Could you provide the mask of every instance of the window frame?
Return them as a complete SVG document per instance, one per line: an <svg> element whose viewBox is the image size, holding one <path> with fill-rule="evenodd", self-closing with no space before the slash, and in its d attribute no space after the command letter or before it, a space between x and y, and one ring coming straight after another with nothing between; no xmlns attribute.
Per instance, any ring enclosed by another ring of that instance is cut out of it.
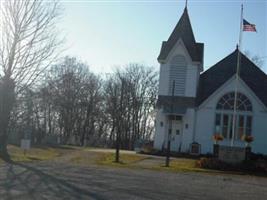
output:
<svg viewBox="0 0 267 200"><path fill-rule="evenodd" d="M216 110L226 110L233 111L234 109L234 105L230 104L229 102L233 100L235 93L236 92L229 92L227 93L226 93L222 96L219 99L216 105ZM240 102L240 104L237 104L237 111L244 112L253 112L253 107L251 102L249 98L245 95L239 92L238 91L237 98L237 103ZM242 106L246 107L244 108L246 109L240 109L238 108ZM223 108L228 105L230 108L231 109L227 108Z"/></svg>
<svg viewBox="0 0 267 200"><path fill-rule="evenodd" d="M215 114L214 131L215 134L219 134L223 135L224 139L227 140L231 140L230 134L232 130L232 128L231 126L233 121L232 116L233 118L233 113L231 112L221 112L216 110ZM236 128L235 140L241 140L242 135L239 139L238 137L239 131L238 133L239 126L239 118L240 116L244 117L244 123L243 127L244 131L244 135L252 135L253 125L253 117L251 113L241 112L237 112L236 115L237 116L236 121L237 123L235 123L236 127L235 130ZM227 135L225 138L225 135L223 133L223 116L226 115L228 116L227 131ZM247 134L247 118L250 117L251 117L251 123L250 130L250 134ZM217 129L216 120L216 116L219 115L220 117L220 124L219 131L215 130Z"/></svg>
<svg viewBox="0 0 267 200"><path fill-rule="evenodd" d="M232 109L224 109L223 107L225 106L221 106L221 108L218 108L221 101L227 99L227 97L231 97L231 96L233 92L228 92L221 96L217 102L215 109L214 126L214 133L220 134L224 136L224 139L228 141L232 140L232 136L231 136L233 120L234 110ZM239 133L239 128L243 128L243 134L246 135L252 135L253 133L253 107L251 102L249 98L245 95L241 93L238 93L238 98L242 98L243 99L241 105L243 105L245 101L246 103L247 101L247 105L245 105L246 110L242 109L242 110L237 109L236 111L235 136L234 140L240 141L242 138ZM227 133L223 135L224 123L224 116L226 115L228 119L227 125ZM243 117L243 127L241 127L240 124L240 117ZM218 115L220 118L220 123L221 124L217 125L218 119L217 120ZM250 127L248 124L248 118L250 118ZM225 105L227 103L229 104L229 102L225 101ZM250 130L250 133L247 133L247 130ZM233 106L229 105L230 108ZM231 98L228 99L229 100L231 100Z"/></svg>

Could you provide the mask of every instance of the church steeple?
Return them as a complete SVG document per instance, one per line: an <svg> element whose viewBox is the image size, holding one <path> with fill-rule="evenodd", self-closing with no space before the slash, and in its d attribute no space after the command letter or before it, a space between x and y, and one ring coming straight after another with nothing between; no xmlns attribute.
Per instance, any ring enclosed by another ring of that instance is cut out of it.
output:
<svg viewBox="0 0 267 200"><path fill-rule="evenodd" d="M160 62L164 62L164 61L167 57L169 53L172 49L178 40L181 39L185 45L193 61L202 61L203 53L203 44L201 43L196 43L189 17L187 7L187 2L186 0L185 8L183 13L181 17L173 31L168 40L163 42L160 54L158 58L159 63Z"/></svg>

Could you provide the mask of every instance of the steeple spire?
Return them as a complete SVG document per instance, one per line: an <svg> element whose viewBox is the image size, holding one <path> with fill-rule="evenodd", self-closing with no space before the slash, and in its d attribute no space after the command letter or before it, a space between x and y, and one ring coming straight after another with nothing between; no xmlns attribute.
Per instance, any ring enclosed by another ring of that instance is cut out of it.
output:
<svg viewBox="0 0 267 200"><path fill-rule="evenodd" d="M182 15L174 29L167 41L164 41L161 49L160 54L158 57L158 61L160 62L164 62L172 49L180 38L183 42L193 61L198 61L202 62L203 56L203 51L204 45L201 43L197 43L195 40L194 36L189 17L187 9L187 7L186 7L185 8ZM185 7L186 6L188 5L187 4L187 0L186 1Z"/></svg>

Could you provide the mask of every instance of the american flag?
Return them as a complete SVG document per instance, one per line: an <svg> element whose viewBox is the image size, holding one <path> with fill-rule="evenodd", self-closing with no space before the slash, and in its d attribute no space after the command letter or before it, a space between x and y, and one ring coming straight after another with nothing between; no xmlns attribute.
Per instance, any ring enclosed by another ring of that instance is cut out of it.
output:
<svg viewBox="0 0 267 200"><path fill-rule="evenodd" d="M257 32L256 31L256 25L254 24L249 23L249 22L244 19L243 20L243 31Z"/></svg>

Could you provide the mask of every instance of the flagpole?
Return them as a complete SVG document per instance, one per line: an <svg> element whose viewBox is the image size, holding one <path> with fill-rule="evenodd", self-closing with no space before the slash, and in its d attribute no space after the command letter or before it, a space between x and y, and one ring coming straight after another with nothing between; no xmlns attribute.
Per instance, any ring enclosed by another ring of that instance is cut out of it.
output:
<svg viewBox="0 0 267 200"><path fill-rule="evenodd" d="M240 64L241 56L240 54L242 41L243 23L243 3L241 6L241 14L240 27L239 38L239 42L237 48L238 52L237 57L237 65L235 77L236 78L235 82L235 86L234 103L234 109L232 125L232 131L231 146L234 146L234 140L236 135L236 131L237 111L237 102L238 90L238 86L240 70Z"/></svg>

